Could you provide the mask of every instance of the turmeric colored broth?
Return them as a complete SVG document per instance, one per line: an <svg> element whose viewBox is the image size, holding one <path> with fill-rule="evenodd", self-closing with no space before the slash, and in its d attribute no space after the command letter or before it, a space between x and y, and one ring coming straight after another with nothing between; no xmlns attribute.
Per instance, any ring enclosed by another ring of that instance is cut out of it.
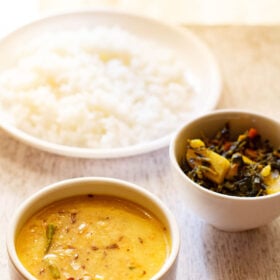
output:
<svg viewBox="0 0 280 280"><path fill-rule="evenodd" d="M166 228L155 216L145 209L129 201L109 196L95 195L73 197L56 202L44 208L29 219L20 231L16 240L16 248L19 258L28 271L38 279L65 279L69 280L116 279L126 280L133 279L149 279L158 272L165 261L170 249L170 237Z"/></svg>

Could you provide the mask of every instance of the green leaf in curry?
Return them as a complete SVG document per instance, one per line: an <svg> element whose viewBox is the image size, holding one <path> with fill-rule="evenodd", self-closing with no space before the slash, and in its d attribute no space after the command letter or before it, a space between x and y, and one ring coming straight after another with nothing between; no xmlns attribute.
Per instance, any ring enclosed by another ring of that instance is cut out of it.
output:
<svg viewBox="0 0 280 280"><path fill-rule="evenodd" d="M51 264L47 267L49 267L50 272L53 279L60 279L60 272L58 268L58 267L53 264Z"/></svg>
<svg viewBox="0 0 280 280"><path fill-rule="evenodd" d="M46 233L47 243L45 251L45 255L46 254L48 253L50 248L52 244L53 238L56 231L56 226L52 224L48 224L46 228Z"/></svg>

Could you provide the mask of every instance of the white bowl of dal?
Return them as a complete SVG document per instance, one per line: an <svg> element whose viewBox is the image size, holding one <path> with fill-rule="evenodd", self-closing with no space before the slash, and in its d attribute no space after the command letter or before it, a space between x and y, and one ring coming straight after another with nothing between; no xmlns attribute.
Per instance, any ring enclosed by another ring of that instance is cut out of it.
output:
<svg viewBox="0 0 280 280"><path fill-rule="evenodd" d="M7 236L7 245L11 271L11 279L29 279L29 280L54 278L69 279L80 277L84 279L106 279L115 275L122 275L136 279L175 279L177 258L180 240L178 227L175 218L167 207L154 195L137 185L117 179L97 177L85 177L66 180L47 186L24 201L16 211L12 219ZM92 273L89 269L93 266L89 260L93 260L99 265ZM99 202L106 197L112 199L103 204ZM75 202L75 198L83 199L81 204ZM59 260L66 261L62 266ZM142 255L142 259L138 257L137 252ZM48 231L49 224L53 232ZM122 268L126 271L117 271ZM25 238L20 240L20 236ZM162 257L161 261L158 256ZM52 238L51 242L48 238Z"/></svg>

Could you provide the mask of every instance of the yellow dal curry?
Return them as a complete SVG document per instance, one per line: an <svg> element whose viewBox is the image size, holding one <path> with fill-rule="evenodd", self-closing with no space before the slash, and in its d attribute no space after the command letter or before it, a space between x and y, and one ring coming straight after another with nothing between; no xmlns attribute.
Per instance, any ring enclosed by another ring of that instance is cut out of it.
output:
<svg viewBox="0 0 280 280"><path fill-rule="evenodd" d="M69 280L116 279L149 279L159 271L169 253L170 245L170 237L164 225L152 214L138 205L122 199L108 196L97 196L89 195L70 198L56 202L44 208L28 220L19 233L16 242L16 250L21 261L28 271L38 279L65 279Z"/></svg>

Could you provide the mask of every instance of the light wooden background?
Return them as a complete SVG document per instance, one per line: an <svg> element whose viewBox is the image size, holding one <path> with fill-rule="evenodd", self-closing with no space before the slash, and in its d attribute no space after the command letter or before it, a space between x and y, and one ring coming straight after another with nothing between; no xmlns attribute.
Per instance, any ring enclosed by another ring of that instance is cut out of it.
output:
<svg viewBox="0 0 280 280"><path fill-rule="evenodd" d="M9 280L5 244L6 229L11 216L17 206L27 197L46 185L62 179L80 176L108 176L127 180L138 184L160 197L169 207L178 219L182 239L177 280L199 279L206 280L236 280L280 279L280 218L270 224L258 229L240 233L228 233L219 231L211 226L206 224L190 212L179 196L171 176L167 148L151 153L130 158L107 160L71 159L42 152L27 146L9 137L5 132L0 130L0 265L0 279ZM207 44L211 47L219 62L224 81L223 93L218 108L240 108L254 110L280 119L280 26L261 27L227 26L188 26L188 28L200 37Z"/></svg>

